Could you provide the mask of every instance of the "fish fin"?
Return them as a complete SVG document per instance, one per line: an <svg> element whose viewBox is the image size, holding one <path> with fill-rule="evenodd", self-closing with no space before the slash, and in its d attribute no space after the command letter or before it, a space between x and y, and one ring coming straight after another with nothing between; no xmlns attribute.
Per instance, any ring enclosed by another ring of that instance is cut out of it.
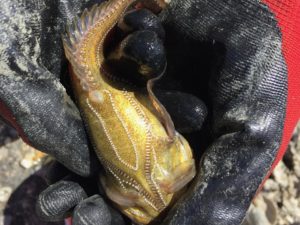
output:
<svg viewBox="0 0 300 225"><path fill-rule="evenodd" d="M82 40L91 28L98 22L99 18L103 17L104 19L103 15L108 14L108 12L109 2L106 1L102 3L98 5L98 4L93 5L93 6L90 10L86 9L85 9L80 17L76 16L71 24L67 25L65 31L66 29L65 35L62 35L63 42L65 50L67 55L71 54L72 55L77 51Z"/></svg>
<svg viewBox="0 0 300 225"><path fill-rule="evenodd" d="M160 120L163 124L170 139L173 140L175 135L175 129L174 124L169 114L165 108L160 102L155 95L153 91L153 87L156 81L160 79L163 75L165 73L166 67L165 68L161 74L157 77L149 80L147 83L147 89L149 96L151 102L154 108L158 114Z"/></svg>
<svg viewBox="0 0 300 225"><path fill-rule="evenodd" d="M111 184L108 183L106 177L105 177L102 175L100 175L100 181L103 188L108 198L117 204L124 207L133 207L135 206L137 201L139 198L139 196L137 192L129 192L131 191L124 192L119 189L115 186Z"/></svg>
<svg viewBox="0 0 300 225"><path fill-rule="evenodd" d="M185 186L196 176L196 171L195 162L192 158L190 160L183 162L175 167L167 176L160 180L157 180L158 184L163 191L169 194L178 192L180 190Z"/></svg>
<svg viewBox="0 0 300 225"><path fill-rule="evenodd" d="M73 72L77 76L80 81L83 88L88 89L90 85L87 79L88 73L86 67L90 65L83 66L82 62L82 58L80 54L81 49L86 48L82 44L84 39L86 38L88 33L93 27L100 19L102 16L104 19L104 15L108 13L109 2L104 2L100 4L101 5L96 4L89 10L86 8L80 17L75 16L73 22L66 26L65 32L62 36L62 40L66 56L70 63L71 63Z"/></svg>

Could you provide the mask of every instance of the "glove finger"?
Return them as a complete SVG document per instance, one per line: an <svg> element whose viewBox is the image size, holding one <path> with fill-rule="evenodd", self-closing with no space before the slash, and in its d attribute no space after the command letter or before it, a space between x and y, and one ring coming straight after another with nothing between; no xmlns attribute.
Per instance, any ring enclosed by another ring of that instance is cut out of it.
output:
<svg viewBox="0 0 300 225"><path fill-rule="evenodd" d="M73 225L110 225L111 223L111 215L108 209L108 208L102 198L98 195L94 195L94 196L88 198L79 203L76 207L73 214Z"/></svg>
<svg viewBox="0 0 300 225"><path fill-rule="evenodd" d="M116 50L112 51L108 58L107 63L109 67L113 74L121 79L126 80L132 83L137 84L142 84L144 87L146 81L162 73L165 67L166 63L166 59L164 47L162 42L155 32L151 31L143 30L145 31L138 31L131 34L124 39L117 48Z"/></svg>
<svg viewBox="0 0 300 225"><path fill-rule="evenodd" d="M102 198L98 195L94 195L86 199L77 205L74 211L73 216L73 225L108 225L112 224L116 225L120 225L124 224L124 221L122 217L119 213L115 212L114 213L113 217L112 218L111 211Z"/></svg>
<svg viewBox="0 0 300 225"><path fill-rule="evenodd" d="M165 37L165 32L160 20L157 16L150 11L146 9L133 9L135 10L128 11L120 21L117 25L125 32L133 32L142 30L146 30L155 32L159 38L163 40Z"/></svg>
<svg viewBox="0 0 300 225"><path fill-rule="evenodd" d="M3 87L0 92L0 101L4 102L1 107L0 112L18 131L23 140L37 149L51 155L71 170L84 176L90 175L91 171L90 153L84 127L78 111L67 95L63 90L61 85L56 83L56 88L53 86L56 81L46 81L43 85L30 81L19 84L12 81L17 90L17 92L5 85L0 85ZM2 84L1 78L0 84Z"/></svg>
<svg viewBox="0 0 300 225"><path fill-rule="evenodd" d="M190 133L195 132L200 130L206 118L207 114L207 110L206 106L203 101L193 95L180 92L162 91L156 91L156 94L161 103L165 106L171 117L175 125L177 131L181 133Z"/></svg>
<svg viewBox="0 0 300 225"><path fill-rule="evenodd" d="M48 221L57 221L62 220L68 215L70 210L78 204L87 197L87 195L82 187L77 183L70 181L61 181L57 183L50 186L39 195L36 205L36 209L37 213L41 219Z"/></svg>

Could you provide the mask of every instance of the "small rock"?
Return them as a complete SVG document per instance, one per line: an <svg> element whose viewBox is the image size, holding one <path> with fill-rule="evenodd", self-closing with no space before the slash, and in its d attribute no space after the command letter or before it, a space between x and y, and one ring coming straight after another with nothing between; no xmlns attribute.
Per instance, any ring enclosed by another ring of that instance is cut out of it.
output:
<svg viewBox="0 0 300 225"><path fill-rule="evenodd" d="M13 190L11 189L13 188L7 187L3 187L1 188L0 189L0 202L6 202L9 198Z"/></svg>
<svg viewBox="0 0 300 225"><path fill-rule="evenodd" d="M263 198L265 203L267 207L266 208L266 212L265 212L269 222L271 223L269 224L275 224L277 218L278 212L277 213L278 209L277 206L273 200L274 199L269 199L265 197Z"/></svg>
<svg viewBox="0 0 300 225"><path fill-rule="evenodd" d="M32 161L27 159L23 159L20 163L20 164L23 168L28 169L32 167L33 165Z"/></svg>
<svg viewBox="0 0 300 225"><path fill-rule="evenodd" d="M276 182L278 182L281 187L283 188L287 188L288 186L288 171L286 167L282 161L280 161L277 166L275 170L273 171L273 175Z"/></svg>
<svg viewBox="0 0 300 225"><path fill-rule="evenodd" d="M277 209L275 203L265 197L260 193L254 200L249 209L245 219L242 224L243 225L274 225L277 217Z"/></svg>
<svg viewBox="0 0 300 225"><path fill-rule="evenodd" d="M265 183L263 189L265 191L269 192L278 191L279 189L279 184L272 179L268 179Z"/></svg>
<svg viewBox="0 0 300 225"><path fill-rule="evenodd" d="M288 215L286 218L286 219L289 225L290 224L294 223L294 218L292 216Z"/></svg>
<svg viewBox="0 0 300 225"><path fill-rule="evenodd" d="M40 152L35 149L24 143L23 142L22 147L23 151L27 152L21 161L20 164L23 168L28 169L39 164L41 160L45 157L45 154Z"/></svg>
<svg viewBox="0 0 300 225"><path fill-rule="evenodd" d="M284 201L283 205L285 209L289 216L290 217L294 219L295 218L300 215L300 208L298 208L298 203L299 203L298 201L300 200L293 198L291 198ZM293 222L295 221L291 221L289 222Z"/></svg>

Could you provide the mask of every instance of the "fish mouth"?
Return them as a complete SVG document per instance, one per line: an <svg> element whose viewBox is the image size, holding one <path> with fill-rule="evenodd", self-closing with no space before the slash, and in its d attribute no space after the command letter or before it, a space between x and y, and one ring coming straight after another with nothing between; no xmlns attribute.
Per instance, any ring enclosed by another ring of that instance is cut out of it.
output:
<svg viewBox="0 0 300 225"><path fill-rule="evenodd" d="M141 225L145 225L150 223L153 219L153 217L147 214L147 213L140 209L136 208L132 208L124 210L124 214L127 216L137 224Z"/></svg>

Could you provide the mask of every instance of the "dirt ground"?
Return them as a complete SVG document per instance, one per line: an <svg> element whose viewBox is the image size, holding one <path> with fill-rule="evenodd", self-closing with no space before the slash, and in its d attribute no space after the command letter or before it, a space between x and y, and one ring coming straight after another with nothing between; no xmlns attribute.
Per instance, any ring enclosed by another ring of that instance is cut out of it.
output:
<svg viewBox="0 0 300 225"><path fill-rule="evenodd" d="M29 147L18 138L16 132L0 121L0 225L63 225L63 223L48 223L40 221L35 214L34 207L35 200L41 188L47 186L38 171L43 161L33 148ZM300 225L300 123L299 123L286 154L271 176L267 181L262 191L254 201L249 210L243 225Z"/></svg>

